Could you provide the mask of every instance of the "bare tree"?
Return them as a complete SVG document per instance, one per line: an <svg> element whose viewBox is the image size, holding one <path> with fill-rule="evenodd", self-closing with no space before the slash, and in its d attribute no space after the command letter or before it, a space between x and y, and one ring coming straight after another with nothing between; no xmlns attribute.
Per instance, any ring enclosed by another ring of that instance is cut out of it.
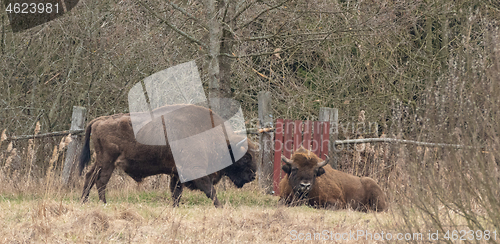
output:
<svg viewBox="0 0 500 244"><path fill-rule="evenodd" d="M325 21L321 19L341 14L342 10L335 4L320 2L312 4L287 0L275 1L225 1L205 0L200 4L196 1L167 1L164 9L158 7L159 5L153 2L146 3L137 1L153 18L164 24L181 36L192 43L192 48L202 49L206 59L208 77L207 78L209 97L232 97L231 80L234 76L232 66L235 60L239 60L247 70L251 70L258 76L268 78L273 75L263 73L252 67L256 64L271 65L270 59L282 58L278 55L283 52L291 52L299 48L303 45L317 45L330 39L334 33L339 33L353 28L346 25L331 27L330 20ZM161 13L169 13L173 15L167 16ZM188 28L185 22L191 22Z"/></svg>

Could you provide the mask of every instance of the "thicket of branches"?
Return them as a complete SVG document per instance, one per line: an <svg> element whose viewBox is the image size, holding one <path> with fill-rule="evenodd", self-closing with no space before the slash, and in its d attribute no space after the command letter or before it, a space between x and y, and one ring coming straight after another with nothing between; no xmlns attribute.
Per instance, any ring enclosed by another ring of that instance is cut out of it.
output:
<svg viewBox="0 0 500 244"><path fill-rule="evenodd" d="M341 121L351 121L361 109L366 111L367 121L377 122L381 125L392 124L393 112L400 105L412 116L423 117L425 98L439 83L452 75L450 66L466 58L465 71L470 77L474 64L473 47L488 47L487 36L492 34L496 25L498 6L483 1L427 1L423 2L403 1L312 1L221 2L217 16L224 24L222 39L232 50L220 50L220 64L229 66L230 75L221 74L221 84L230 83L229 91L225 91L225 96L232 96L242 103L248 118L256 118L257 93L263 90L272 91L275 113L283 117L297 119L315 119L321 106L339 108ZM167 3L160 1L146 4L123 1L117 3L106 1L82 1L75 10L54 21L21 33L9 33L7 16L2 14L2 72L0 77L2 98L1 125L13 134L30 134L39 119L42 124L42 131L54 131L67 129L73 104L89 108L89 118L127 111L126 95L130 87L145 77L170 66L190 60L197 60L208 94L209 66L207 50L202 46L210 43L205 4L195 1ZM232 9L233 19L229 21L220 17ZM173 30L170 25L185 33L197 43Z"/></svg>
<svg viewBox="0 0 500 244"><path fill-rule="evenodd" d="M320 107L338 107L340 123L356 122L360 110L366 111L366 122L378 122L378 133L409 139L475 145L482 149L467 151L391 146L394 157L386 157L383 168L393 170L396 181L387 174L374 175L393 190L394 201L405 202L394 195L402 193L410 197L410 205L424 210L422 217L440 225L439 205L469 218L471 228L491 224L498 228L500 212L487 212L498 204L498 142L500 86L499 35L500 5L494 1L436 0L414 1L354 1L348 0L328 1L144 1L82 1L69 13L49 23L15 34L10 31L4 9L1 14L0 56L0 129L6 129L9 135L31 134L40 120L41 132L65 130L69 128L72 105L86 106L90 118L127 111L127 91L145 77L171 66L196 59L208 95L213 89L214 76L219 78L221 95L230 96L241 102L250 127L256 126L258 91L271 91L275 117L316 120ZM408 228L418 228L405 208L401 208ZM471 215L469 209L483 209L488 215ZM351 157L342 167L353 172L355 167L349 168ZM216 53L218 69L214 71L214 49ZM350 133L340 133L339 138L352 137Z"/></svg>

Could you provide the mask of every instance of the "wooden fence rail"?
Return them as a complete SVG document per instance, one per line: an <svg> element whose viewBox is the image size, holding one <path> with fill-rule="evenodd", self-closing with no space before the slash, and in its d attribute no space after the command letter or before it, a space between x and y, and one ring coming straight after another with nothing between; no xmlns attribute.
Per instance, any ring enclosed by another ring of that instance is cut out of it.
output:
<svg viewBox="0 0 500 244"><path fill-rule="evenodd" d="M68 134L76 135L83 134L84 130L83 129L79 129L77 130L68 130L56 132L52 132L41 134L34 135L30 135L14 136L8 137L4 140L9 141L22 140L40 138L57 136L61 136L70 135Z"/></svg>
<svg viewBox="0 0 500 244"><path fill-rule="evenodd" d="M458 144L439 143L425 142L410 140L391 138L364 138L362 139L353 139L339 140L335 140L335 145L351 144L366 143L391 143L412 144L433 147L449 147L458 148L473 149L484 148L484 146L470 146ZM259 134L264 133L275 132L275 128L258 129L250 128L245 132L248 134ZM239 132L243 133L245 131L236 131L235 133Z"/></svg>
<svg viewBox="0 0 500 244"><path fill-rule="evenodd" d="M484 148L484 146L471 146L455 144L439 143L423 142L411 140L398 139L394 138L365 138L361 139L355 139L341 140L337 140L335 141L335 145L347 144L368 143L372 143L381 142L390 143L413 144L422 146L435 147L449 147L458 148L473 149Z"/></svg>

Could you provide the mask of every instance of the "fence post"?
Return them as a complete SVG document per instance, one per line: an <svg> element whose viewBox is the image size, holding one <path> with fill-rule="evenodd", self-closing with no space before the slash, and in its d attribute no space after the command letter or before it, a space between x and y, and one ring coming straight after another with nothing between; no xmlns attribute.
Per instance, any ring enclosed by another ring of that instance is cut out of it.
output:
<svg viewBox="0 0 500 244"><path fill-rule="evenodd" d="M273 162L274 142L273 140L274 136L274 132L265 132L259 134L259 140L260 150L258 164L258 173L259 179L258 179L260 188L264 190L266 194L272 194L273 188L272 184L273 182ZM273 119L271 101L271 96L270 92L264 91L260 91L258 97L258 105L259 127L262 128L273 128Z"/></svg>
<svg viewBox="0 0 500 244"><path fill-rule="evenodd" d="M337 169L338 165L338 160L335 145L335 143L338 138L338 109L334 108L321 107L319 113L319 121L327 121L330 123L329 142L329 151L330 165L335 169Z"/></svg>
<svg viewBox="0 0 500 244"><path fill-rule="evenodd" d="M71 137L72 140L68 146L64 163L62 174L62 180L64 185L68 185L70 181L71 175L75 168L74 166L78 155L82 147L83 141L81 136L73 135ZM86 115L86 108L78 106L73 106L72 119L70 130L75 130L84 129L85 125Z"/></svg>

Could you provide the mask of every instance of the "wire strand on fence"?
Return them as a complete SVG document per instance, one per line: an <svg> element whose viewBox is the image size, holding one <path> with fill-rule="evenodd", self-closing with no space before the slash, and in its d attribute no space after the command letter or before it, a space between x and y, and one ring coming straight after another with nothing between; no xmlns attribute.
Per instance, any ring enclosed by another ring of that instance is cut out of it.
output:
<svg viewBox="0 0 500 244"><path fill-rule="evenodd" d="M465 148L470 149L479 148L483 148L483 146L476 146L478 147L455 144L439 143L421 142L417 141L400 139L390 138L365 138L361 139L355 139L341 140L337 140L335 143L336 145L347 144L365 143L378 142L398 143L407 144L414 144L423 146L440 147L444 147Z"/></svg>
<svg viewBox="0 0 500 244"><path fill-rule="evenodd" d="M409 140L400 139L392 138L365 138L361 139L335 140L335 145L349 144L366 143L374 143L378 142L389 143L415 144L416 145L434 147L445 147L462 148L471 149L480 148L484 148L484 146L469 146L457 144L438 143L424 142ZM263 128L261 129L251 128L246 130L247 134L258 134L263 133L274 132L276 128ZM240 131L234 132L240 134L245 132L244 130Z"/></svg>
<svg viewBox="0 0 500 244"><path fill-rule="evenodd" d="M275 131L275 128L259 128L261 129L255 128L250 128L246 130L244 130L234 131L235 134L257 134L273 132Z"/></svg>
<svg viewBox="0 0 500 244"><path fill-rule="evenodd" d="M51 132L42 134L32 135L13 136L9 137L6 138L5 141L9 141L20 140L30 139L47 137L58 136L64 136L70 134L74 135L81 134L86 130L81 129L83 130L68 130L56 132Z"/></svg>
<svg viewBox="0 0 500 244"><path fill-rule="evenodd" d="M484 148L484 146L469 146L456 144L438 143L424 142L409 140L390 138L365 138L361 139L336 140L335 145L349 144L366 143L382 142L387 143L392 143L413 144L422 146L439 147L445 147L462 148L471 149L480 148ZM27 135L7 137L6 141L20 140L38 138L48 137L55 136L62 136L70 134L74 135L78 134L82 134L85 130L67 130L65 131L53 132L41 134L33 135ZM256 134L274 132L276 128L269 128L253 129L254 128L246 130L246 134ZM236 134L240 134L245 133L245 129L240 131L235 131Z"/></svg>

